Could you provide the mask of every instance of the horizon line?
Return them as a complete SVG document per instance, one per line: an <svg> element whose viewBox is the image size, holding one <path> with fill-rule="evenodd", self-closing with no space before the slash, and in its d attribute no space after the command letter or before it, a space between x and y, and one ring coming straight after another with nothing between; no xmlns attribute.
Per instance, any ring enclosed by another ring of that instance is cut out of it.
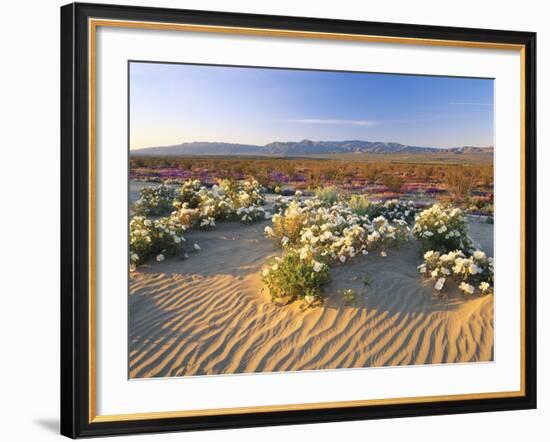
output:
<svg viewBox="0 0 550 442"><path fill-rule="evenodd" d="M298 144L305 141L309 141L315 143L334 143L357 142L373 143L396 144L403 146L445 150L462 147L489 148L494 147L494 144L474 144L454 145L450 147L429 146L425 146L410 144L406 144L395 141L384 141L376 140L372 141L361 139L326 140L315 140L304 138L299 141L291 140L283 141L277 140L262 144L258 144L239 142L217 141L196 140L190 141L184 141L180 143L140 147L130 147L129 150L140 150L162 148L173 147L188 144L208 143L209 144L222 144L248 146L262 148L274 143L285 143L283 144L294 143Z"/></svg>

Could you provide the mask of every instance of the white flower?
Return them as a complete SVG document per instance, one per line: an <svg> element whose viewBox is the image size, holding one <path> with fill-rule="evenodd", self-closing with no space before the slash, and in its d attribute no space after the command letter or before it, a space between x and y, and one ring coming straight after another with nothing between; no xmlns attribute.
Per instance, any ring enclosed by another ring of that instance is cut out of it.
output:
<svg viewBox="0 0 550 442"><path fill-rule="evenodd" d="M486 255L483 251L479 250L476 250L473 255L474 258L478 260L480 260L485 259Z"/></svg>
<svg viewBox="0 0 550 442"><path fill-rule="evenodd" d="M159 263L160 262L164 261L165 258L163 254L158 254L160 255L157 255L156 259Z"/></svg>
<svg viewBox="0 0 550 442"><path fill-rule="evenodd" d="M480 283L479 287L482 292L485 292L489 290L490 286L490 284L484 281Z"/></svg>
<svg viewBox="0 0 550 442"><path fill-rule="evenodd" d="M387 253L385 251L381 251L380 254L380 256L385 257L387 256Z"/></svg>
<svg viewBox="0 0 550 442"><path fill-rule="evenodd" d="M465 282L463 282L459 285L459 289L463 291L466 294L473 294L475 289L474 288L473 286Z"/></svg>
<svg viewBox="0 0 550 442"><path fill-rule="evenodd" d="M135 253L132 253L131 256L131 261L135 262L139 260L139 256Z"/></svg>
<svg viewBox="0 0 550 442"><path fill-rule="evenodd" d="M469 268L469 272L473 275L474 275L481 272L482 270L474 263L470 263Z"/></svg>
<svg viewBox="0 0 550 442"><path fill-rule="evenodd" d="M287 245L289 241L290 241L288 237L284 236L281 240L281 243L283 247Z"/></svg>
<svg viewBox="0 0 550 442"><path fill-rule="evenodd" d="M272 271L277 271L278 269L278 265L276 262L272 267Z"/></svg>
<svg viewBox="0 0 550 442"><path fill-rule="evenodd" d="M446 280L446 279L442 277L440 278L439 278L434 286L435 289L439 291L441 291L443 287Z"/></svg>
<svg viewBox="0 0 550 442"><path fill-rule="evenodd" d="M449 275L452 273L446 268L444 267L441 268L441 273L443 273L443 274L448 276Z"/></svg>
<svg viewBox="0 0 550 442"><path fill-rule="evenodd" d="M318 273L319 272L323 269L324 265L322 263L315 261L314 260L313 270Z"/></svg>
<svg viewBox="0 0 550 442"><path fill-rule="evenodd" d="M427 260L434 255L434 251L432 250L427 251L424 255L424 259Z"/></svg>
<svg viewBox="0 0 550 442"><path fill-rule="evenodd" d="M201 247L196 243L195 242L193 246L196 251L197 251L201 250Z"/></svg>
<svg viewBox="0 0 550 442"><path fill-rule="evenodd" d="M270 226L266 226L264 229L265 234L269 236L273 236L274 235L274 231L273 230Z"/></svg>
<svg viewBox="0 0 550 442"><path fill-rule="evenodd" d="M182 241L181 240L180 237L176 236L173 238L175 243L178 244Z"/></svg>
<svg viewBox="0 0 550 442"><path fill-rule="evenodd" d="M346 259L346 256L342 255L341 255L338 257L341 263L345 263Z"/></svg>
<svg viewBox="0 0 550 442"><path fill-rule="evenodd" d="M310 295L306 295L304 298L307 303L310 304L314 302L315 298L314 296Z"/></svg>
<svg viewBox="0 0 550 442"><path fill-rule="evenodd" d="M269 269L268 268L264 268L262 274L265 278L269 273Z"/></svg>
<svg viewBox="0 0 550 442"><path fill-rule="evenodd" d="M426 265L427 264L422 264L417 267L420 273L426 273L427 270Z"/></svg>
<svg viewBox="0 0 550 442"><path fill-rule="evenodd" d="M368 255L369 252L365 249L363 249L362 252L363 255Z"/></svg>

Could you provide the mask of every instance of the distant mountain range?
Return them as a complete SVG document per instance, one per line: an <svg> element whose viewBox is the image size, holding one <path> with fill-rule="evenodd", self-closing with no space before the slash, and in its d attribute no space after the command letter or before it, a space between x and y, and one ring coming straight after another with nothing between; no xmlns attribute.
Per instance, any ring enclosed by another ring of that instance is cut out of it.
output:
<svg viewBox="0 0 550 442"><path fill-rule="evenodd" d="M216 142L196 142L182 143L177 145L145 148L131 151L131 156L174 156L197 155L261 155L284 156L296 156L320 154L364 153L392 154L397 153L406 153L415 154L444 152L457 154L472 153L493 153L493 147L480 147L466 146L442 149L429 147L414 146L391 142L376 142L355 140L347 141L319 141L303 140L299 142L273 142L263 146L253 145Z"/></svg>

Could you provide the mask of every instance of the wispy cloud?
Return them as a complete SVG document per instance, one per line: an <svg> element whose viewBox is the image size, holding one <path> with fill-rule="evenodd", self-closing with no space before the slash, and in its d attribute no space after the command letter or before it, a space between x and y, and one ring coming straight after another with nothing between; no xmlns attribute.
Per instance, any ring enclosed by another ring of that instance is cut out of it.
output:
<svg viewBox="0 0 550 442"><path fill-rule="evenodd" d="M302 124L327 125L348 125L357 126L370 127L380 123L375 120L360 120L338 119L293 119L291 120L283 120L286 122Z"/></svg>
<svg viewBox="0 0 550 442"><path fill-rule="evenodd" d="M456 105L475 106L493 106L493 103L485 103L467 102L451 102L448 104L452 105Z"/></svg>

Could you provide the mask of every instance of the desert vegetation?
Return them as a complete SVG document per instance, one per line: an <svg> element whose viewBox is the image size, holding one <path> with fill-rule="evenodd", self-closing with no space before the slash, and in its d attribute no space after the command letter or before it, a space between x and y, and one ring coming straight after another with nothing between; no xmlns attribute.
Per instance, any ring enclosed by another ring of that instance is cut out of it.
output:
<svg viewBox="0 0 550 442"><path fill-rule="evenodd" d="M491 172L486 165L378 164L355 162L350 163L311 159L256 159L252 161L236 159L188 158L140 158L131 161L132 178L159 184L142 188L138 199L132 206L133 216L130 222L130 261L135 266L152 259L163 261L165 257L180 255L187 259L190 253L200 250L200 244L186 244L186 231L215 229L218 222L237 221L246 224L269 220L264 233L282 253L268 260L262 270L261 278L273 301L285 303L301 301L303 309L324 303L323 287L330 281L332 268L373 252L385 256L413 239L425 261L418 266L419 272L435 281L434 288L437 293L453 282L466 294L492 292L493 260L477 249L468 232L467 213L492 215ZM269 209L265 208L267 195L271 195ZM349 303L352 297L349 293L345 297Z"/></svg>
<svg viewBox="0 0 550 442"><path fill-rule="evenodd" d="M329 198L320 198L302 199L298 196L283 210L273 216L272 225L265 228L266 236L274 241L275 245L283 250L282 256L271 259L262 271L263 280L270 292L273 300L281 300L291 302L299 299L305 301L304 306L323 304L322 286L329 280L330 274L329 270L332 265L343 264L357 256L367 255L376 249L385 254L385 249L397 247L408 239L410 231L405 220L400 218L400 212L392 209L384 211L384 205L380 205L387 217L380 215L371 220L368 215L357 215L345 200L340 201ZM297 275L289 276L293 268L299 269Z"/></svg>
<svg viewBox="0 0 550 442"><path fill-rule="evenodd" d="M255 181L238 182L229 180L222 180L210 189L206 188L199 180L188 180L177 189L168 188L164 183L154 187L145 187L140 190L140 198L131 206L135 214L130 221L130 262L135 265L155 256L158 261L163 261L166 256L172 256L186 251L184 233L190 229L211 229L216 227L216 221L229 220L236 220L247 224L271 216L261 206L264 202L261 186ZM195 243L189 251L200 251L200 245ZM146 217L153 215L167 215L159 217ZM189 257L186 252L183 257Z"/></svg>
<svg viewBox="0 0 550 442"><path fill-rule="evenodd" d="M488 360L492 359L492 296L494 292L494 259L470 236L471 221L490 229L484 220L492 220L492 168L485 164L442 164L368 163L305 158L299 159L140 158L131 160L131 178L136 194L130 206L130 290L135 320L131 326L130 377L194 374L206 374L311 368L390 365L412 363ZM379 339L400 342L400 335L380 328L380 319L384 318L412 336L414 344L400 350L395 344L378 346ZM170 353L146 337L152 334L163 336L183 350ZM487 338L454 334L461 326L487 330ZM465 351L444 350L446 340L468 343ZM337 350L347 359L337 362L331 342L349 342L354 343ZM166 310L169 323L158 332L158 309ZM210 355L211 349L225 346L239 350ZM317 358L309 360L308 344L315 341ZM253 342L274 342L269 352ZM421 319L426 334L415 332ZM430 349L427 354L413 350L422 346ZM431 293L430 302L421 293Z"/></svg>
<svg viewBox="0 0 550 442"><path fill-rule="evenodd" d="M331 197L327 198L324 190L311 199L303 199L298 194L287 204L279 199L276 213L272 218L272 225L265 228L266 236L274 241L283 251L282 256L271 259L263 269L262 277L271 294L273 300L281 300L285 302L304 301L302 307L320 305L324 301L322 288L330 279L330 268L335 265L342 265L354 258L378 250L381 256L387 256L389 250L398 248L413 237L417 239L419 251L424 257L424 262L418 266L419 272L436 281L433 288L439 293L454 280L465 294L483 294L492 293L493 272L493 259L477 248L469 235L463 211L459 208L435 204L421 211L412 201L406 202L391 200L384 202L370 202L363 197L358 204L358 196L333 201L333 191L328 192ZM344 291L348 303L353 298L350 292ZM291 276L292 268L299 269ZM359 214L353 209L360 207Z"/></svg>
<svg viewBox="0 0 550 442"><path fill-rule="evenodd" d="M380 199L403 198L433 202L438 201L450 203L473 214L491 216L493 212L493 168L491 163L473 161L459 164L437 162L437 156L430 163L430 155L425 158L425 163L412 163L400 162L388 154L383 161L354 161L339 159L305 158L233 157L135 157L130 160L130 178L134 180L170 184L182 184L189 180L198 180L206 186L211 186L224 179L239 181L254 179L268 191L284 195L292 195L297 190L314 193L318 192L322 198L337 198L337 193L364 194Z"/></svg>

